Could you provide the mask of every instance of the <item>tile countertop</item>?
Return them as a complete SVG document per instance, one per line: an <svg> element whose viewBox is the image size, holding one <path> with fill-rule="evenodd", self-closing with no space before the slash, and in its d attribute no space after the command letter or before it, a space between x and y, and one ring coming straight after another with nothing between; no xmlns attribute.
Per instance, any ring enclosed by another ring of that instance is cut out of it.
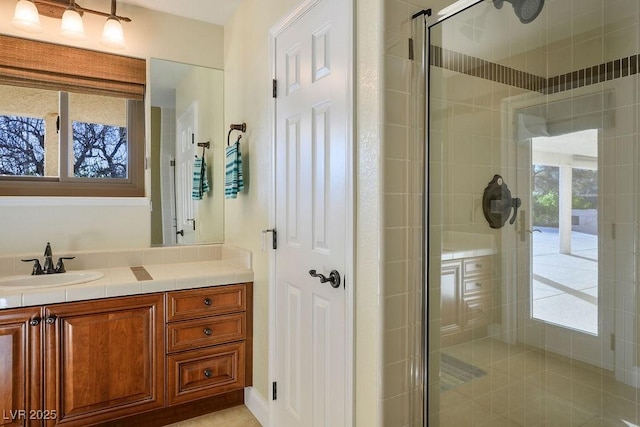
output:
<svg viewBox="0 0 640 427"><path fill-rule="evenodd" d="M152 280L138 280L132 271L131 266L96 268L89 269L103 273L104 277L94 281L73 285L24 290L6 289L0 289L0 309L44 305L65 302L86 300L196 288L229 284L251 282L254 276L250 263L239 262L235 259L226 259L222 259L142 265L151 276ZM69 267L67 271L74 271Z"/></svg>
<svg viewBox="0 0 640 427"><path fill-rule="evenodd" d="M469 249L447 250L442 250L441 258L443 261L448 260L460 259L473 257L493 255L497 253L497 250L493 248L477 248L475 249Z"/></svg>

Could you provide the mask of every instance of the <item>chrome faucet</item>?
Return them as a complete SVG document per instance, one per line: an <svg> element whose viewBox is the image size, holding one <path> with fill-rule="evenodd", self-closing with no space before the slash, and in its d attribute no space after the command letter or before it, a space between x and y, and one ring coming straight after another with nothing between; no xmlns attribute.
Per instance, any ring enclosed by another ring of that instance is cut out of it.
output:
<svg viewBox="0 0 640 427"><path fill-rule="evenodd" d="M53 257L50 242L47 243L44 253L44 264L42 267L38 259L23 259L22 262L34 262L33 270L31 274L34 275L50 274L59 273L64 273L66 270L63 261L64 260L74 259L76 257L60 257L57 263L54 268L53 261Z"/></svg>

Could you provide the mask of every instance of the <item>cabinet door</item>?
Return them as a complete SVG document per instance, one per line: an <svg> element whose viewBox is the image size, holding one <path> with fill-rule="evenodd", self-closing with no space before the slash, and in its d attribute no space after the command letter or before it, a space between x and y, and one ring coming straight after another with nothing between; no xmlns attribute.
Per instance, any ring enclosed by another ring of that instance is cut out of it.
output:
<svg viewBox="0 0 640 427"><path fill-rule="evenodd" d="M46 369L45 398L48 408L56 408L58 417L57 422L48 425L83 426L164 406L164 342L163 295L154 294L141 296L76 303L63 304L45 307L46 323L45 327L46 341L45 365Z"/></svg>
<svg viewBox="0 0 640 427"><path fill-rule="evenodd" d="M441 268L441 332L442 336L451 335L461 332L463 328L461 313L461 306L462 264L458 261L452 261L448 262L443 262Z"/></svg>
<svg viewBox="0 0 640 427"><path fill-rule="evenodd" d="M41 381L42 365L40 348L41 330L40 318L41 314L40 308L0 310L0 415L0 426L5 427L40 425L42 421L30 415L42 409Z"/></svg>

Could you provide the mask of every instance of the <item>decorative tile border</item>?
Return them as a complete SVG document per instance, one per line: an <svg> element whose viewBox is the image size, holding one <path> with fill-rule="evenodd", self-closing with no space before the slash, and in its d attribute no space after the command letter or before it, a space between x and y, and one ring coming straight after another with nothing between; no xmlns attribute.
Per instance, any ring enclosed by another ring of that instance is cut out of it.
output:
<svg viewBox="0 0 640 427"><path fill-rule="evenodd" d="M546 78L471 56L432 45L430 49L430 65L512 86L545 94L552 94L628 76L638 74L640 67L640 55L634 55L552 77Z"/></svg>

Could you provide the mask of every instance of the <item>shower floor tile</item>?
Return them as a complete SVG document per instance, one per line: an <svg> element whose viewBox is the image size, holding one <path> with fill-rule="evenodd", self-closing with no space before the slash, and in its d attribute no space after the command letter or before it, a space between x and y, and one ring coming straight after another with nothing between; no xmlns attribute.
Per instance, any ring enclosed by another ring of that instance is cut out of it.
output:
<svg viewBox="0 0 640 427"><path fill-rule="evenodd" d="M612 372L566 358L540 349L528 348L522 345L511 345L489 338L483 338L447 348L442 351L486 371L486 375L440 394L439 427L492 426L556 426L560 427L571 426L638 426L640 410L638 390L616 380Z"/></svg>

